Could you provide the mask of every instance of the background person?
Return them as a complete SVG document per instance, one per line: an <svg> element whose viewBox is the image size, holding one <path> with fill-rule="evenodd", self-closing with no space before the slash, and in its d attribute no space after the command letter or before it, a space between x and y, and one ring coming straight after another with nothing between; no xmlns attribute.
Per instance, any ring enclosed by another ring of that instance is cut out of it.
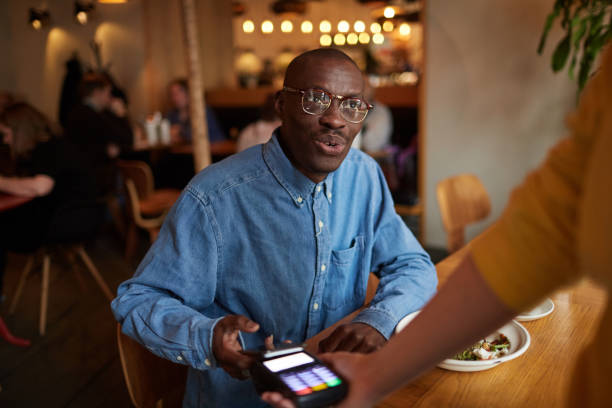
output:
<svg viewBox="0 0 612 408"><path fill-rule="evenodd" d="M299 55L287 68L284 90L278 94L275 105L283 124L266 144L256 146L206 168L191 181L167 217L160 234L131 279L121 284L111 307L124 333L140 342L157 355L190 366L184 400L184 407L262 406L251 381L245 381L244 372L254 361L239 350L258 348L271 334L278 341L289 340L299 344L363 305L370 271L381 277L373 302L350 323L338 328L319 344L324 351L343 350L368 353L382 346L402 316L421 308L435 291L437 279L429 257L397 215L382 172L371 157L349 147L370 107L363 99L363 81L359 69L347 55L335 49L319 49Z"/></svg>
<svg viewBox="0 0 612 408"><path fill-rule="evenodd" d="M239 152L255 145L267 142L270 138L274 130L280 126L281 122L276 113L274 102L274 94L269 94L266 99L261 109L261 118L255 122L248 125L240 132L237 142L237 151Z"/></svg>
<svg viewBox="0 0 612 408"><path fill-rule="evenodd" d="M50 241L61 242L95 229L100 215L100 210L95 204L95 185L93 175L88 172L89 167L83 163L82 157L67 141L57 137L52 133L50 123L44 115L31 106L24 103L19 103L6 108L0 117L0 131L4 136L4 143L9 145L14 165L14 175L0 175L0 191L14 195L34 198L30 202L14 209L0 213L0 295L2 291L2 284L7 251L29 252Z"/></svg>

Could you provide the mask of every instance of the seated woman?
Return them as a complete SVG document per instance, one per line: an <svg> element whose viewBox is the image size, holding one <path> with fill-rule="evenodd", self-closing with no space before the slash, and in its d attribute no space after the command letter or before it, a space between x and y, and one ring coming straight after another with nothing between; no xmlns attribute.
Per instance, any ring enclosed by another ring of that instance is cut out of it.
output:
<svg viewBox="0 0 612 408"><path fill-rule="evenodd" d="M30 252L45 243L71 242L92 234L102 217L104 209L96 200L95 179L88 166L84 164L74 147L65 140L57 137L53 133L49 122L44 115L28 104L20 103L6 108L0 116L0 132L3 136L3 140L9 147L14 169L11 175L0 175L0 192L32 198L30 202L17 208L0 213L0 295L2 291L2 285L7 251Z"/></svg>

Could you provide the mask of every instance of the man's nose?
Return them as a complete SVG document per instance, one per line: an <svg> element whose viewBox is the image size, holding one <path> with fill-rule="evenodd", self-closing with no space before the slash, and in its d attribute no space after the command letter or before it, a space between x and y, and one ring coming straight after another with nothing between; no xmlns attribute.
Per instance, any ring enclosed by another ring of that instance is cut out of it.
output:
<svg viewBox="0 0 612 408"><path fill-rule="evenodd" d="M340 128L346 126L346 121L342 117L340 113L340 101L334 98L331 103L328 109L320 115L320 119L319 120L321 125L334 129Z"/></svg>

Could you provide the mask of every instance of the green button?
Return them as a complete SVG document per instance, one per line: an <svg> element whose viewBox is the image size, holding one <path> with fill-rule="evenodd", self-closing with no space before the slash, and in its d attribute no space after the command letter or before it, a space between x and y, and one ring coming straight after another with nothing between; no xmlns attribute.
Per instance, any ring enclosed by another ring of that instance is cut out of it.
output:
<svg viewBox="0 0 612 408"><path fill-rule="evenodd" d="M333 387L337 386L343 382L338 378L335 378L335 379L328 381L327 384L329 387Z"/></svg>

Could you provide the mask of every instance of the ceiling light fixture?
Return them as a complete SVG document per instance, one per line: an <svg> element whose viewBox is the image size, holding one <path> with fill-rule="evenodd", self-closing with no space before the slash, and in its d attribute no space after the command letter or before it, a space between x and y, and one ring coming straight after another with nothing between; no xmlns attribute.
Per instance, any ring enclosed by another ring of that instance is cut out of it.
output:
<svg viewBox="0 0 612 408"><path fill-rule="evenodd" d="M31 8L30 7L29 12L28 24L34 29L38 31L39 30L46 26L50 23L50 14L47 10Z"/></svg>
<svg viewBox="0 0 612 408"><path fill-rule="evenodd" d="M75 1L74 6L74 18L79 24L83 25L87 24L89 20L90 20L95 9L95 5L91 2Z"/></svg>

